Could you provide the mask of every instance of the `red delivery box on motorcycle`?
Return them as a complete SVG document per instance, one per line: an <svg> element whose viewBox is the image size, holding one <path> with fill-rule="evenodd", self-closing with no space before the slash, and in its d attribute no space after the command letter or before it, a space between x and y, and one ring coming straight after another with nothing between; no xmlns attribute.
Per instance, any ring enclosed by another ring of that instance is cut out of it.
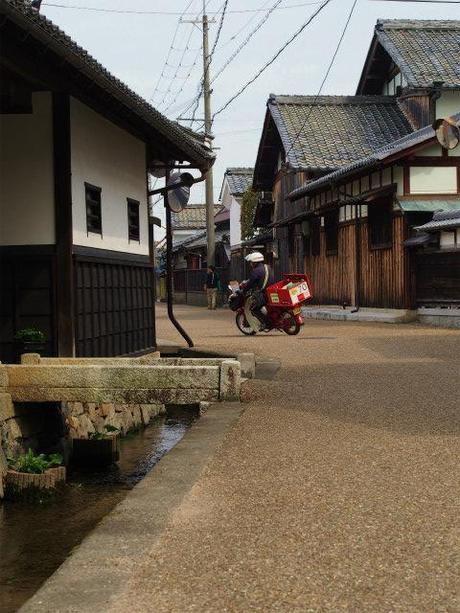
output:
<svg viewBox="0 0 460 613"><path fill-rule="evenodd" d="M292 308L299 306L303 303L310 301L313 297L313 287L310 279L306 274L289 273L283 275L283 279L276 283L266 288L266 296L268 304L273 307Z"/></svg>

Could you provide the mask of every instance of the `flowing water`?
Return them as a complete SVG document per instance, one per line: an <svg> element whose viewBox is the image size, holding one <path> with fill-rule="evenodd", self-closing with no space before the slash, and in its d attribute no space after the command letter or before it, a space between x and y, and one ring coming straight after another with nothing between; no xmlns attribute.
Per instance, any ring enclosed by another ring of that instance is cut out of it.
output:
<svg viewBox="0 0 460 613"><path fill-rule="evenodd" d="M40 504L11 502L0 504L0 613L10 613L16 611L64 561L74 547L78 545L106 514L110 512L168 451L177 444L197 417L197 413L190 408L169 409L167 416L158 418L145 430L121 440L121 453L119 463L99 473L88 473L70 472L67 485L55 500Z"/></svg>

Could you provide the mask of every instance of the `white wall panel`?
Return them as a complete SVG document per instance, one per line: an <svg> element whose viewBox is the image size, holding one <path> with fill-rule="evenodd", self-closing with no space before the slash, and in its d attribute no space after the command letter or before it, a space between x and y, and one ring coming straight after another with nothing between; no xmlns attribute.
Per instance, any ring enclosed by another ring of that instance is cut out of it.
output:
<svg viewBox="0 0 460 613"><path fill-rule="evenodd" d="M148 224L146 194L146 171L145 144L78 101L72 98L71 103L72 175L72 181L74 244L84 246L145 255L148 255ZM100 187L102 191L102 236L86 232L85 182ZM140 202L140 242L128 241L127 197Z"/></svg>
<svg viewBox="0 0 460 613"><path fill-rule="evenodd" d="M411 194L457 194L457 171L456 167L410 167L410 188Z"/></svg>
<svg viewBox="0 0 460 613"><path fill-rule="evenodd" d="M52 95L48 92L33 93L33 114L0 114L0 245L34 245L55 243L53 144L52 113Z"/></svg>

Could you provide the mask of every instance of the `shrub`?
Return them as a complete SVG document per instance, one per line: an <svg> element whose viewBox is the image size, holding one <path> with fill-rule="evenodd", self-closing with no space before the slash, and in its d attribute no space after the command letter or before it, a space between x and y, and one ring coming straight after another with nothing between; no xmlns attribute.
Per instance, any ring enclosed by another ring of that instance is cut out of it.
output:
<svg viewBox="0 0 460 613"><path fill-rule="evenodd" d="M9 458L8 463L10 468L18 472L34 474L42 474L49 468L62 465L63 459L60 454L53 454L49 456L42 454L37 455L29 448L28 452L20 455L16 458Z"/></svg>
<svg viewBox="0 0 460 613"><path fill-rule="evenodd" d="M46 335L40 330L36 328L32 327L30 328L25 328L18 331L15 335L15 340L26 342L44 342L46 339Z"/></svg>

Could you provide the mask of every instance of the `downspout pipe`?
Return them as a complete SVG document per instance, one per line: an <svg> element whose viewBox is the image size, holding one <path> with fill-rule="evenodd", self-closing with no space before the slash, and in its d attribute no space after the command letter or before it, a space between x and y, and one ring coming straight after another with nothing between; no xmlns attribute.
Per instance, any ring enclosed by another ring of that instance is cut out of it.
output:
<svg viewBox="0 0 460 613"><path fill-rule="evenodd" d="M193 341L186 331L177 320L174 314L173 301L173 289L172 238L171 210L169 206L169 191L180 186L184 186L191 187L192 184L205 180L204 174L196 180L190 175L186 176L184 181L168 186L170 170L166 171L166 186L157 190L150 191L149 195L160 193L163 194L166 217L166 276L167 298L167 310L169 319L174 326L187 343L189 348L195 347Z"/></svg>

